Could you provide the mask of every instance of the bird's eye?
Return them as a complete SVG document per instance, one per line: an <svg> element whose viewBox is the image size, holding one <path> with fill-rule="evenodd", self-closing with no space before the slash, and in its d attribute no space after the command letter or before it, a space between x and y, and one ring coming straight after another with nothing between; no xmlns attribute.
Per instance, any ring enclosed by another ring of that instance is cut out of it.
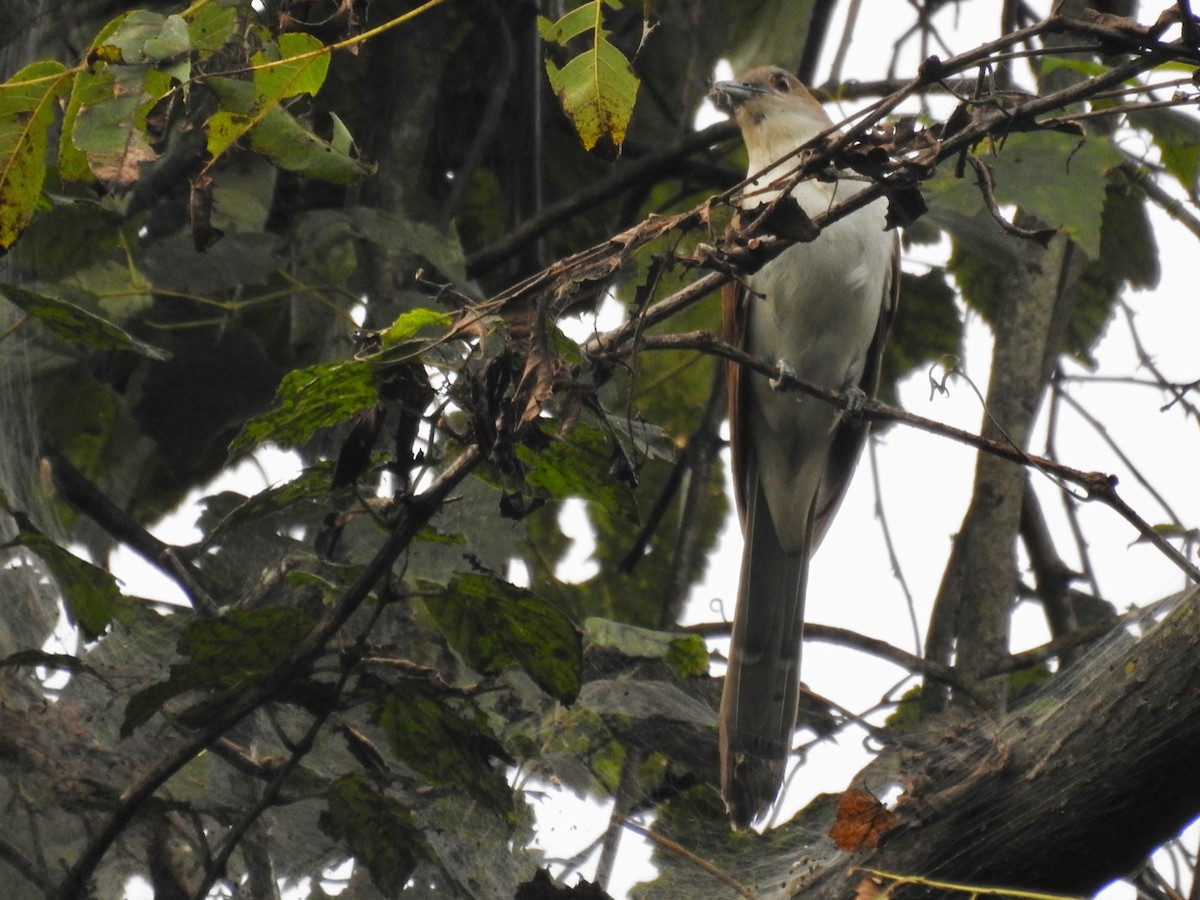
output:
<svg viewBox="0 0 1200 900"><path fill-rule="evenodd" d="M781 92L786 93L790 91L790 82L786 74L782 72L772 73L771 80L772 87Z"/></svg>

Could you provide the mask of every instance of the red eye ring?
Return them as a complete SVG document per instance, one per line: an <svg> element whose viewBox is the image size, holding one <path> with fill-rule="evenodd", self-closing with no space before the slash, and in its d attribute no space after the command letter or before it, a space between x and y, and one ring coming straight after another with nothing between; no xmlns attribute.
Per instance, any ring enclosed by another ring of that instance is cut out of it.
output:
<svg viewBox="0 0 1200 900"><path fill-rule="evenodd" d="M771 75L771 83L773 87L781 92L786 93L790 91L790 82L786 74L782 72L777 72Z"/></svg>

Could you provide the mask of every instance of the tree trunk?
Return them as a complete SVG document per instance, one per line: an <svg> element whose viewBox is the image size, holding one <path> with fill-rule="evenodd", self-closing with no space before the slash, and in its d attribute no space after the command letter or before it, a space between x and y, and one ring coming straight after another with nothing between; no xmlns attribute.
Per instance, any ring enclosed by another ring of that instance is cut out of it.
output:
<svg viewBox="0 0 1200 900"><path fill-rule="evenodd" d="M1154 848L1178 833L1200 810L1200 769L1194 758L1200 731L1200 588L1178 597L1171 612L1138 641L1122 629L995 726L976 721L970 728L925 735L926 748L914 754L909 746L888 751L868 769L898 770L905 793L897 807L898 825L883 833L875 851L837 854L813 872L764 897L845 898L854 895L858 868L943 881L1086 895L1137 868Z"/></svg>

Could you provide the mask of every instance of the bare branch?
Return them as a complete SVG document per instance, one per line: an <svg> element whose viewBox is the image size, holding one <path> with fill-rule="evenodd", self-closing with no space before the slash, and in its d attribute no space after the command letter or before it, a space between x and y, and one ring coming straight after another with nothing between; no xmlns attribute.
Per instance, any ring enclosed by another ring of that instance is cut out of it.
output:
<svg viewBox="0 0 1200 900"><path fill-rule="evenodd" d="M306 637L297 644L289 658L203 729L166 754L147 772L122 793L110 819L88 844L59 886L57 896L62 900L72 900L82 895L95 870L114 842L144 803L173 775L243 718L266 702L312 664L327 644L366 599L419 532L455 488L484 457L479 445L469 445L460 454L425 491L408 501L405 511L374 557Z"/></svg>
<svg viewBox="0 0 1200 900"><path fill-rule="evenodd" d="M1056 480L1079 487L1084 491L1083 499L1098 500L1116 511L1192 580L1200 583L1200 570L1124 502L1116 492L1117 476L1096 472L1086 472L1022 450L1011 443L992 440L962 429L893 407L874 399L863 402L861 414L865 420L897 422L956 441L1000 458L1034 468ZM640 346L640 350L693 349L725 358L766 376L779 385L778 390L795 390L846 410L850 400L844 393L794 376L779 365L750 355L720 340L708 332L692 332L679 334L645 337Z"/></svg>

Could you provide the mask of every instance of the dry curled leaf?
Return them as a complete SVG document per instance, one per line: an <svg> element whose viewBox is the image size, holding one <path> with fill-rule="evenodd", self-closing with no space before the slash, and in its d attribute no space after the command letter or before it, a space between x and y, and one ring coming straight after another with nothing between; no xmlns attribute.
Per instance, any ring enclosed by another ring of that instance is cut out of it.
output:
<svg viewBox="0 0 1200 900"><path fill-rule="evenodd" d="M864 874L855 886L854 900L875 900L885 893L886 887L881 879L876 876L869 874Z"/></svg>
<svg viewBox="0 0 1200 900"><path fill-rule="evenodd" d="M839 850L850 852L866 849L874 849L883 835L898 824L898 817L886 808L873 794L860 789L850 789L843 792L839 799L837 817L829 835Z"/></svg>

